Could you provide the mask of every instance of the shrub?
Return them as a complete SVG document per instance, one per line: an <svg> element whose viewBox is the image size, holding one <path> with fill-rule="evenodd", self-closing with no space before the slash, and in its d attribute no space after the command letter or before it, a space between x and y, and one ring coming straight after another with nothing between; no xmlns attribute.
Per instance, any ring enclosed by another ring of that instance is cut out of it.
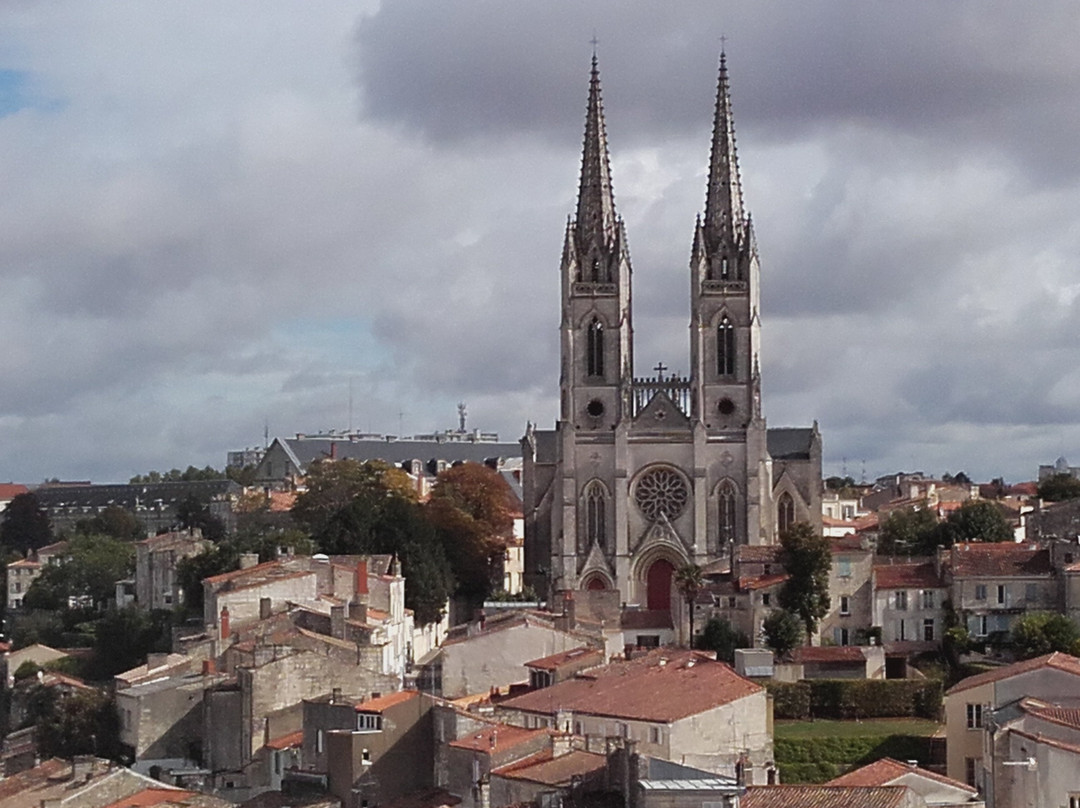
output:
<svg viewBox="0 0 1080 808"><path fill-rule="evenodd" d="M810 718L846 719L861 718L916 717L935 719L939 718L942 704L942 683L938 680L859 680L824 679L792 683L768 682L766 686L774 701L775 718L800 720Z"/></svg>

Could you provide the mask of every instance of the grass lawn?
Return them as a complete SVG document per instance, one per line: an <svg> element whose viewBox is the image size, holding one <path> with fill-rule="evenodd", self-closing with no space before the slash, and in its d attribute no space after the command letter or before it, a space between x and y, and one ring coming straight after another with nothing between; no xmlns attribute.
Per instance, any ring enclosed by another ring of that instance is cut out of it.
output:
<svg viewBox="0 0 1080 808"><path fill-rule="evenodd" d="M859 721L825 720L821 719L800 721L776 720L774 728L775 739L800 739L820 737L845 738L892 735L931 736L943 725L924 719L914 719L894 718L892 719L868 719Z"/></svg>

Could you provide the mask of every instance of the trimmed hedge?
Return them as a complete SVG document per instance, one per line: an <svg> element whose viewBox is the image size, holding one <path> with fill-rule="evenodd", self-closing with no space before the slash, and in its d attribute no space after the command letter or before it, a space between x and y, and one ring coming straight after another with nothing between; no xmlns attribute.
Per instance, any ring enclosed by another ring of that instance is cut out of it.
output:
<svg viewBox="0 0 1080 808"><path fill-rule="evenodd" d="M886 756L901 760L916 760L925 764L931 760L930 738L904 735L887 735L850 738L826 737L791 739L775 739L774 752L783 783L819 783L828 781L854 768Z"/></svg>
<svg viewBox="0 0 1080 808"><path fill-rule="evenodd" d="M800 720L809 718L850 719L899 717L919 717L935 720L939 718L942 707L943 688L940 680L867 680L823 679L790 683L766 681L765 685L774 700L774 714L775 718Z"/></svg>

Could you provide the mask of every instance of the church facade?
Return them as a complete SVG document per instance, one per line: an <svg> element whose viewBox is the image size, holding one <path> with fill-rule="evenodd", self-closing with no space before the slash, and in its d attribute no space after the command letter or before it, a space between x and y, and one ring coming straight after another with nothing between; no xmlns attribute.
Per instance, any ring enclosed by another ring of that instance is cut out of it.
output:
<svg viewBox="0 0 1080 808"><path fill-rule="evenodd" d="M721 57L705 208L694 226L689 269L690 311L689 376L667 374L661 364L652 377L634 375L630 258L624 225L615 208L597 62L593 56L579 190L575 213L567 226L561 263L561 335L560 416L554 430L539 430L530 425L522 442L527 576L540 593L571 589L618 590L621 603L659 611L670 610L674 572L684 564L722 564L739 544L772 544L788 525L800 520L821 527L821 442L818 427L767 429L761 403L759 263L751 220L743 205L725 57Z"/></svg>

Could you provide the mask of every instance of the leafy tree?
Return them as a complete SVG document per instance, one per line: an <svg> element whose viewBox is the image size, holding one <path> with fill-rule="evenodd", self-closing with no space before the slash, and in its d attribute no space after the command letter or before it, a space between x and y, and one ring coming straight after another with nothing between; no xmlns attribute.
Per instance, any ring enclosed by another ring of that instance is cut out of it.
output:
<svg viewBox="0 0 1080 808"><path fill-rule="evenodd" d="M697 644L699 649L716 651L717 658L730 664L734 664L734 653L736 649L750 647L750 640L745 634L734 629L728 621L717 618L711 618L705 625Z"/></svg>
<svg viewBox="0 0 1080 808"><path fill-rule="evenodd" d="M961 507L949 514L948 518L940 524L936 533L937 543L947 546L960 542L997 542L1012 541L1014 537L1013 527L1005 517L1001 508L993 502L984 500L973 500L964 503Z"/></svg>
<svg viewBox="0 0 1080 808"><path fill-rule="evenodd" d="M53 539L52 528L47 514L34 493L28 492L14 496L3 512L0 524L0 544L25 554L51 543Z"/></svg>
<svg viewBox="0 0 1080 808"><path fill-rule="evenodd" d="M245 487L249 487L255 485L255 473L257 468L254 464L241 467L237 466L228 466L225 470L225 475L228 479Z"/></svg>
<svg viewBox="0 0 1080 808"><path fill-rule="evenodd" d="M1040 498L1049 502L1056 502L1080 498L1080 480L1068 473L1063 473L1050 476L1040 481L1037 491Z"/></svg>
<svg viewBox="0 0 1080 808"><path fill-rule="evenodd" d="M1063 614L1043 611L1026 613L1015 620L1012 626L1010 638L1012 647L1018 659L1027 659L1058 651L1075 655L1080 653L1080 630L1075 623Z"/></svg>
<svg viewBox="0 0 1080 808"><path fill-rule="evenodd" d="M476 463L463 463L440 472L425 508L425 512L441 538L460 592L472 600L481 601L492 591L495 562L505 553L506 539L512 529L515 501L509 485L499 473L484 465Z"/></svg>
<svg viewBox="0 0 1080 808"><path fill-rule="evenodd" d="M76 523L76 532L86 535L96 534L109 536L121 540L138 540L146 537L146 525L128 510L120 506L110 505L98 514L90 519L80 520Z"/></svg>
<svg viewBox="0 0 1080 808"><path fill-rule="evenodd" d="M942 477L943 482L959 485L965 485L969 486L973 483L966 473L960 470L956 475L952 475L948 472L945 472Z"/></svg>
<svg viewBox="0 0 1080 808"><path fill-rule="evenodd" d="M933 511L926 509L899 509L891 512L881 525L878 543L878 552L883 555L922 555L933 551L939 521Z"/></svg>
<svg viewBox="0 0 1080 808"><path fill-rule="evenodd" d="M32 721L37 727L38 754L43 758L52 757L70 758L80 754L91 754L119 761L122 754L119 721L114 699L106 693L98 690L79 691L69 695L59 695L55 689L39 686L31 695Z"/></svg>
<svg viewBox="0 0 1080 808"><path fill-rule="evenodd" d="M819 620L829 612L829 577L832 559L828 540L814 531L811 525L805 522L797 522L781 535L780 540L783 551L783 563L789 577L779 592L779 602L783 608L797 614L802 621L808 638L812 636Z"/></svg>
<svg viewBox="0 0 1080 808"><path fill-rule="evenodd" d="M694 647L694 628L695 602L698 594L704 586L704 580L701 566L692 563L680 566L675 572L674 581L676 587L689 607L689 629L690 647Z"/></svg>
<svg viewBox="0 0 1080 808"><path fill-rule="evenodd" d="M798 615L786 609L775 609L764 619L763 626L766 645L775 652L779 658L787 657L793 649L801 645L803 641L803 632L802 623Z"/></svg>
<svg viewBox="0 0 1080 808"><path fill-rule="evenodd" d="M177 505L177 517L181 525L186 529L199 529L204 537L216 541L222 539L225 535L225 526L221 519L212 514L208 505L202 502L193 494L190 494Z"/></svg>
<svg viewBox="0 0 1080 808"><path fill-rule="evenodd" d="M407 500L416 501L416 493L411 481L405 472L380 461L361 462L347 458L339 460L323 460L312 463L305 478L305 491L298 496L291 511L294 519L309 529L313 535L321 534L334 517L358 496L363 495L369 500L394 495Z"/></svg>
<svg viewBox="0 0 1080 808"><path fill-rule="evenodd" d="M824 481L826 489L831 490L842 490L855 487L857 482L850 476L841 477L839 476L830 476Z"/></svg>
<svg viewBox="0 0 1080 808"><path fill-rule="evenodd" d="M144 475L136 475L129 480L129 484L152 484L164 482L188 482L205 481L225 479L227 475L208 465L202 469L189 465L187 469L183 471L175 468L167 472L163 473L156 471L151 471Z"/></svg>
<svg viewBox="0 0 1080 808"><path fill-rule="evenodd" d="M187 613L202 616L204 601L203 579L239 568L239 550L234 543L223 542L200 554L182 559L177 564L176 573L179 586L183 594L183 606Z"/></svg>
<svg viewBox="0 0 1080 808"><path fill-rule="evenodd" d="M94 657L90 672L95 679L105 680L145 662L148 654L152 652L167 652L171 650L172 612L159 610L151 612L132 607L121 609L110 609L94 626Z"/></svg>
<svg viewBox="0 0 1080 808"><path fill-rule="evenodd" d="M131 543L118 540L108 536L77 536L70 541L67 556L57 564L48 565L30 587L24 599L24 606L33 609L65 609L71 603L102 604L115 596L115 582L130 576L134 568L134 547Z"/></svg>

